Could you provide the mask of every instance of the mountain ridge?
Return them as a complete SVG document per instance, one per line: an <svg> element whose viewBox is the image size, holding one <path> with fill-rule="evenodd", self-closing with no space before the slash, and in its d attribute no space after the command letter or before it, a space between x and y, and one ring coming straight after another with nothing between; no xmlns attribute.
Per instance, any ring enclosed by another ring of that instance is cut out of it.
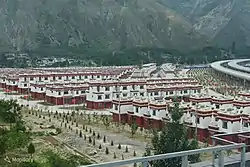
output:
<svg viewBox="0 0 250 167"><path fill-rule="evenodd" d="M173 12L165 6L155 1L149 0L70 0L55 0L51 1L47 0L7 0L0 2L0 24L2 25L0 29L0 44L9 46L17 51L28 50L33 50L40 48L63 46L81 47L83 51L93 50L96 51L110 50L111 51L125 48L140 47L146 47L171 48L184 51L203 47L208 42L206 37L197 33L189 22L183 20L181 16Z"/></svg>
<svg viewBox="0 0 250 167"><path fill-rule="evenodd" d="M249 20L250 16L250 0L192 0L160 0L162 4L172 9L178 13L186 18L192 25L195 30L209 37L212 43L216 44L221 47L228 48L232 46L232 43L236 43L236 48L240 50L243 49L243 50L250 47L250 24Z"/></svg>

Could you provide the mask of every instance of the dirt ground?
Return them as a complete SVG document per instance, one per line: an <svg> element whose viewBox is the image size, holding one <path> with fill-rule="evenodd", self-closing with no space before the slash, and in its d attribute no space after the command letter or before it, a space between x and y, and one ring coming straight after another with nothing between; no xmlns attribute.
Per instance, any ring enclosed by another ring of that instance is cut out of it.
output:
<svg viewBox="0 0 250 167"><path fill-rule="evenodd" d="M136 156L142 156L144 152L145 148L144 144L135 140L123 136L119 134L109 132L93 126L87 126L88 131L86 131L86 125L83 130L83 125L79 122L77 127L76 122L72 122L66 123L66 121L62 124L62 118L56 118L60 116L55 116L51 115L43 114L47 116L41 116L41 117L26 113L23 119L27 122L27 126L32 127L32 131L38 132L51 133L56 133L51 129L42 129L48 127L60 128L63 132L52 137L50 136L44 137L43 140L52 145L58 145L59 140L59 146L63 144L74 149L87 156L91 159L97 162L105 162L132 158ZM121 145L121 149L117 149L119 144ZM96 138L99 132L100 138ZM82 133L82 137L80 137L80 130ZM111 146L111 141L113 141L113 146ZM89 138L91 138L91 143L89 142ZM103 140L105 135L106 141ZM106 149L108 149L108 155L106 150ZM67 124L65 129L65 123ZM127 146L127 152L125 151ZM92 133L95 132L95 134Z"/></svg>

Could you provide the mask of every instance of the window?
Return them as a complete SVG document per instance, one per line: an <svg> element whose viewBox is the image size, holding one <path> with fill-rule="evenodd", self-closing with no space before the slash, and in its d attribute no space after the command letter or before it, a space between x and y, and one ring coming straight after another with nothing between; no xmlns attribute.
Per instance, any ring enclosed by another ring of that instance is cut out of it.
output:
<svg viewBox="0 0 250 167"><path fill-rule="evenodd" d="M79 76L80 81L82 78L82 76Z"/></svg>
<svg viewBox="0 0 250 167"><path fill-rule="evenodd" d="M64 91L64 94L68 94L68 91Z"/></svg>
<svg viewBox="0 0 250 167"><path fill-rule="evenodd" d="M24 84L24 87L27 87L27 84Z"/></svg>
<svg viewBox="0 0 250 167"><path fill-rule="evenodd" d="M186 90L184 90L184 94L188 93L188 91Z"/></svg>
<svg viewBox="0 0 250 167"><path fill-rule="evenodd" d="M160 92L154 92L154 94L156 97L159 93Z"/></svg>
<svg viewBox="0 0 250 167"><path fill-rule="evenodd" d="M53 80L56 80L56 78L57 77L53 76Z"/></svg>
<svg viewBox="0 0 250 167"><path fill-rule="evenodd" d="M134 96L137 96L137 93L134 93Z"/></svg>
<svg viewBox="0 0 250 167"><path fill-rule="evenodd" d="M87 77L89 76L85 76L85 79L89 78Z"/></svg>
<svg viewBox="0 0 250 167"><path fill-rule="evenodd" d="M72 79L75 79L75 76L72 76Z"/></svg>
<svg viewBox="0 0 250 167"><path fill-rule="evenodd" d="M144 96L144 93L140 93L140 96Z"/></svg>
<svg viewBox="0 0 250 167"><path fill-rule="evenodd" d="M85 92L85 90L82 90L81 93L84 94Z"/></svg>
<svg viewBox="0 0 250 167"><path fill-rule="evenodd" d="M97 76L97 78L100 78L100 76Z"/></svg>
<svg viewBox="0 0 250 167"><path fill-rule="evenodd" d="M105 94L105 99L109 99L110 97L110 95L108 93L106 96Z"/></svg>
<svg viewBox="0 0 250 167"><path fill-rule="evenodd" d="M139 109L140 108L136 107L136 113L139 113Z"/></svg>
<svg viewBox="0 0 250 167"><path fill-rule="evenodd" d="M243 122L244 127L248 127L248 123L247 122Z"/></svg>
<svg viewBox="0 0 250 167"><path fill-rule="evenodd" d="M220 105L218 104L216 104L216 109L219 109Z"/></svg>
<svg viewBox="0 0 250 167"><path fill-rule="evenodd" d="M69 76L66 76L66 80L69 80Z"/></svg>
<svg viewBox="0 0 250 167"><path fill-rule="evenodd" d="M115 110L118 110L118 105L115 105Z"/></svg>
<svg viewBox="0 0 250 167"><path fill-rule="evenodd" d="M156 116L156 110L153 110L153 111L152 115L155 116Z"/></svg>
<svg viewBox="0 0 250 167"><path fill-rule="evenodd" d="M28 78L24 77L24 81L27 81L27 79Z"/></svg>
<svg viewBox="0 0 250 167"><path fill-rule="evenodd" d="M48 80L48 77L45 77L45 80Z"/></svg>
<svg viewBox="0 0 250 167"><path fill-rule="evenodd" d="M78 90L77 92L76 90L76 94L79 94Z"/></svg>
<svg viewBox="0 0 250 167"><path fill-rule="evenodd" d="M135 88L135 85L132 85L132 90L136 89Z"/></svg>
<svg viewBox="0 0 250 167"><path fill-rule="evenodd" d="M127 97L127 94L125 93L123 93L123 97Z"/></svg>
<svg viewBox="0 0 250 167"><path fill-rule="evenodd" d="M98 85L97 87L97 91L99 92L100 91L100 87Z"/></svg>
<svg viewBox="0 0 250 167"><path fill-rule="evenodd" d="M15 84L15 81L13 81L13 84Z"/></svg>
<svg viewBox="0 0 250 167"><path fill-rule="evenodd" d="M98 95L98 100L101 100L102 98L102 96L100 95Z"/></svg>
<svg viewBox="0 0 250 167"><path fill-rule="evenodd" d="M41 88L41 91L43 91L43 88Z"/></svg>
<svg viewBox="0 0 250 167"><path fill-rule="evenodd" d="M59 78L60 81L62 78L61 76L57 78Z"/></svg>
<svg viewBox="0 0 250 167"><path fill-rule="evenodd" d="M228 129L228 122L224 121L223 120L222 128L227 129Z"/></svg>
<svg viewBox="0 0 250 167"><path fill-rule="evenodd" d="M32 81L35 79L32 77L29 79Z"/></svg>
<svg viewBox="0 0 250 167"><path fill-rule="evenodd" d="M61 95L61 92L58 92L58 95Z"/></svg>
<svg viewBox="0 0 250 167"><path fill-rule="evenodd" d="M219 119L217 118L215 118L216 123Z"/></svg>
<svg viewBox="0 0 250 167"><path fill-rule="evenodd" d="M170 91L170 94L173 94L173 91Z"/></svg>
<svg viewBox="0 0 250 167"><path fill-rule="evenodd" d="M111 89L109 87L105 87L105 91L109 91Z"/></svg>
<svg viewBox="0 0 250 167"><path fill-rule="evenodd" d="M116 98L119 98L119 94L116 94Z"/></svg>
<svg viewBox="0 0 250 167"><path fill-rule="evenodd" d="M198 116L196 119L197 124L200 124L200 118Z"/></svg>
<svg viewBox="0 0 250 167"><path fill-rule="evenodd" d="M140 89L143 89L145 87L142 85L141 84Z"/></svg>
<svg viewBox="0 0 250 167"><path fill-rule="evenodd" d="M123 90L127 90L127 86L123 86Z"/></svg>
<svg viewBox="0 0 250 167"><path fill-rule="evenodd" d="M92 74L91 78L94 79L94 76Z"/></svg>
<svg viewBox="0 0 250 167"><path fill-rule="evenodd" d="M39 81L41 81L41 77L39 77Z"/></svg>

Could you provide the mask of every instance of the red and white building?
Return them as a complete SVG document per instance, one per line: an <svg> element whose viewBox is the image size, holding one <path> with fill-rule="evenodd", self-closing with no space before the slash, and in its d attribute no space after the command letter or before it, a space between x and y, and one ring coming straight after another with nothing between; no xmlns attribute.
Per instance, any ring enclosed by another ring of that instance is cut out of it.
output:
<svg viewBox="0 0 250 167"><path fill-rule="evenodd" d="M49 103L57 105L72 104L83 104L86 100L86 92L88 89L88 84L70 84L66 85L47 85L45 95L45 101Z"/></svg>
<svg viewBox="0 0 250 167"><path fill-rule="evenodd" d="M170 101L162 100L148 100L148 98L144 97L135 97L133 98L122 98L114 100L113 101L113 106L112 110L113 116L113 121L117 122L126 123L130 124L135 123L140 127L142 127L146 129L150 128L154 128L158 129L162 127L163 125L163 120L167 120L168 116L167 108Z"/></svg>
<svg viewBox="0 0 250 167"><path fill-rule="evenodd" d="M0 89L3 89L7 92L18 92L21 94L31 95L34 99L48 101L46 102L51 102L54 104L61 104L70 103L76 104L85 102L86 98L86 92L88 89L88 82L93 80L98 81L116 79L129 77L127 75L132 73L134 70L134 66L114 66L112 67L96 67L62 68L44 68L28 69L8 68L4 68L0 69ZM72 99L72 102L70 102L66 99ZM62 97L65 100L62 103ZM62 88L64 91L60 92Z"/></svg>
<svg viewBox="0 0 250 167"><path fill-rule="evenodd" d="M190 106L186 111L184 115L184 122L191 128L193 133L197 123L198 140L203 141L216 134L231 133L249 131L250 129L249 125L250 117L250 99L245 99L242 97L235 99L231 97L215 97L202 96L198 97L191 97L190 100L191 101ZM234 141L231 135L226 137L229 140ZM210 145L212 140L209 140Z"/></svg>

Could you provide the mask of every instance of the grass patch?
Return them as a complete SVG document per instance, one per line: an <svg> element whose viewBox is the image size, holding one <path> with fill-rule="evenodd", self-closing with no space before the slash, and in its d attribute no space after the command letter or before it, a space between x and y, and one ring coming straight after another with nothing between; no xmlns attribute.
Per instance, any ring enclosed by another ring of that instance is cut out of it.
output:
<svg viewBox="0 0 250 167"><path fill-rule="evenodd" d="M39 102L37 103L43 105L48 106L55 106L53 104L46 102Z"/></svg>
<svg viewBox="0 0 250 167"><path fill-rule="evenodd" d="M70 107L60 107L60 109L73 110L86 110L86 107L84 106L72 106Z"/></svg>
<svg viewBox="0 0 250 167"><path fill-rule="evenodd" d="M16 92L11 92L7 93L3 93L6 95L20 95L20 93Z"/></svg>
<svg viewBox="0 0 250 167"><path fill-rule="evenodd" d="M38 100L31 98L33 97L25 98L22 96L21 95L20 99L26 100L29 101L27 100L32 101L36 101Z"/></svg>

